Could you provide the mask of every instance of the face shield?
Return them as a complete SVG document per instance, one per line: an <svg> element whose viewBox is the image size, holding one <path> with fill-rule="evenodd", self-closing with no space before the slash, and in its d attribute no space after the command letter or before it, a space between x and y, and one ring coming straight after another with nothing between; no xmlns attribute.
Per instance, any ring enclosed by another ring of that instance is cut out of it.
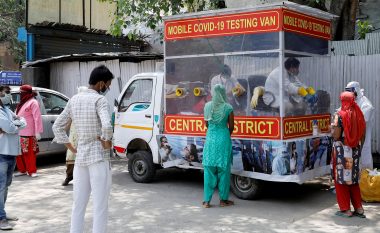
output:
<svg viewBox="0 0 380 233"><path fill-rule="evenodd" d="M363 94L362 93L362 89L361 91L360 84L358 82L354 81L353 82L349 82L346 87L345 90L346 91L347 91L351 92L355 94L356 98L361 98Z"/></svg>

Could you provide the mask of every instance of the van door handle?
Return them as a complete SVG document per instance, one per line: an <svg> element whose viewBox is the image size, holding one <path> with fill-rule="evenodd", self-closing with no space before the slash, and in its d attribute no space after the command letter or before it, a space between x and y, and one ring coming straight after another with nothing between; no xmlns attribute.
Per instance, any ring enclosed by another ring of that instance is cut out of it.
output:
<svg viewBox="0 0 380 233"><path fill-rule="evenodd" d="M151 114L145 114L146 119L147 118L151 118L152 117Z"/></svg>

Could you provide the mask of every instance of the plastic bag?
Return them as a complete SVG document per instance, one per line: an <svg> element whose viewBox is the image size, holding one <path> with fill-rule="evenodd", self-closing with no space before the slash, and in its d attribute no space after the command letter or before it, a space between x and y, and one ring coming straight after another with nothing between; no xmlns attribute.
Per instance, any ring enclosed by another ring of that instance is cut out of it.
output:
<svg viewBox="0 0 380 233"><path fill-rule="evenodd" d="M373 174L373 172L366 169L361 172L360 182L359 183L361 194L362 200L368 202L380 202L380 175L370 175L370 171Z"/></svg>

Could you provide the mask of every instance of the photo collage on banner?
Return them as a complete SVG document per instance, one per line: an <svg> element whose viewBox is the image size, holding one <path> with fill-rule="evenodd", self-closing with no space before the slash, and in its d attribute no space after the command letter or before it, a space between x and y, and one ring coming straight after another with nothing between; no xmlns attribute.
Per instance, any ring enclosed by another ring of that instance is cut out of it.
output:
<svg viewBox="0 0 380 233"><path fill-rule="evenodd" d="M331 160L331 142L329 137L322 137L304 140L300 140L292 142L270 141L246 140L232 139L232 170L239 171L254 172L272 175L297 175L316 168L328 166ZM171 167L178 166L198 168L202 168L203 149L205 141L205 137L190 137L170 135L158 135L157 139L161 161L163 167Z"/></svg>

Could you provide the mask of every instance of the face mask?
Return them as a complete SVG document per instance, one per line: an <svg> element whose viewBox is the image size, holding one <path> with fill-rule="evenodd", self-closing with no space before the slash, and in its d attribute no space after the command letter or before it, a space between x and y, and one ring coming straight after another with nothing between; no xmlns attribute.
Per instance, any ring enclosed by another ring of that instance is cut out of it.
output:
<svg viewBox="0 0 380 233"><path fill-rule="evenodd" d="M181 151L180 154L182 157L186 157L190 154L186 151Z"/></svg>
<svg viewBox="0 0 380 233"><path fill-rule="evenodd" d="M104 96L108 93L110 89L108 89L110 88L106 86L106 83L104 87L104 88L101 89L99 93L100 94Z"/></svg>
<svg viewBox="0 0 380 233"><path fill-rule="evenodd" d="M5 96L1 97L0 98L0 99L4 106L5 105L10 105L12 101L12 98L11 94L5 94Z"/></svg>

